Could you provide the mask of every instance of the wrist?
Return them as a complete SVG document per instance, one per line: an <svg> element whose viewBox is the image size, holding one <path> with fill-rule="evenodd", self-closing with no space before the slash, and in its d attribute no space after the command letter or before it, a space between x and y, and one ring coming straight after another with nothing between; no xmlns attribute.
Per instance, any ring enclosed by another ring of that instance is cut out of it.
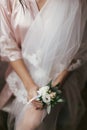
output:
<svg viewBox="0 0 87 130"><path fill-rule="evenodd" d="M30 89L35 87L36 85L32 79L27 79L29 80L24 81L24 85L27 91L31 90Z"/></svg>
<svg viewBox="0 0 87 130"><path fill-rule="evenodd" d="M58 76L53 82L52 85L55 86L59 83L62 84L65 80L69 73L69 71L65 70L59 75Z"/></svg>

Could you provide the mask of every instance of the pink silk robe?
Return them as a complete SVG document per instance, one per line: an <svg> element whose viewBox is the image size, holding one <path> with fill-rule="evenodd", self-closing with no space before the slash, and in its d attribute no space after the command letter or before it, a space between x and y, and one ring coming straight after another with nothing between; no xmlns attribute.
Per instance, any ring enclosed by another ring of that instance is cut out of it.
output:
<svg viewBox="0 0 87 130"><path fill-rule="evenodd" d="M25 37L27 31L31 25L34 20L35 16L39 13L39 10L37 4L35 0L24 0L24 1L28 8L24 7L24 11L22 7L22 6L19 2L19 0L3 0L1 1L0 2L0 52L1 60L9 62L10 61L14 61L18 59L22 58L21 51L21 44L22 44ZM12 95L12 93L7 84L3 87L3 89L0 94L0 110L4 106ZM84 54L80 54L83 56L80 56L83 62L84 60L85 62L86 56L86 50L84 50ZM6 76L10 73L12 69L10 65L9 65L8 69L6 73ZM77 54L77 60L79 56ZM84 45L85 47L85 44L83 44L82 49ZM86 47L83 48L86 49ZM83 15L84 17L84 14Z"/></svg>
<svg viewBox="0 0 87 130"><path fill-rule="evenodd" d="M18 0L1 0L0 3L0 52L1 60L9 62L10 61L14 61L18 59L22 58L21 51L21 44L22 44L26 34L33 21L35 17L39 11L36 3L35 0L24 0L26 5L27 5L27 8L24 8L24 11ZM87 69L86 65L80 69L74 72L72 76L68 79L64 87L65 88L68 102L70 108L72 108L74 114L72 115L73 119L74 122L77 116L77 110L78 104L76 103L80 102L83 107L83 103L82 100L80 96L80 89L81 91L83 87L85 82L87 79ZM12 93L10 90L8 85L6 84L0 94L0 109L2 109L5 105L12 95ZM86 61L84 60L87 59L87 54L86 52L86 55L82 54L87 51L85 49L84 51L84 52L80 52L82 61ZM12 70L11 66L10 65L5 76L7 76ZM87 44L83 44L84 48L87 49ZM80 111L79 115L81 115L82 111ZM54 116L58 115L55 113L55 114L53 112ZM77 60L79 56L77 54ZM79 89L79 83L81 87ZM73 102L71 104L71 102L73 98ZM53 116L52 119L54 119ZM82 77L79 76L81 75ZM85 75L84 73L85 71ZM83 80L82 78L83 76ZM73 105L74 104L76 105ZM50 122L49 123L50 125Z"/></svg>
<svg viewBox="0 0 87 130"><path fill-rule="evenodd" d="M33 21L35 17L39 11L35 0L25 0L25 4L27 5L27 9L26 6L24 10L23 10L22 6L19 2L18 0L2 0L4 1L0 1L0 26L1 24L0 31L0 50L1 60L4 61L8 61L6 62L13 61L17 60L21 58L22 58L21 51L21 45L25 37L26 33ZM6 84L1 93L0 94L0 109L4 106L12 95L12 93L7 84ZM10 73L12 69L9 65L6 75L7 77L8 73Z"/></svg>

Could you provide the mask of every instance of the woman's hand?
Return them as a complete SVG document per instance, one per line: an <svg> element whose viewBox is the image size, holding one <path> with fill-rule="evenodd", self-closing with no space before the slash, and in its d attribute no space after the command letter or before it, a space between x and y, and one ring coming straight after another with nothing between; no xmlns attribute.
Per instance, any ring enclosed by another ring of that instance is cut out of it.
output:
<svg viewBox="0 0 87 130"><path fill-rule="evenodd" d="M69 71L65 70L52 82L52 85L53 87L57 85L58 83L62 84L68 75L69 73Z"/></svg>
<svg viewBox="0 0 87 130"><path fill-rule="evenodd" d="M24 63L23 59L21 59L11 62L10 63L14 70L18 75L22 81L28 93L29 97L29 99L27 100L29 100L35 97L36 95L37 97L37 91L39 87L35 84L29 72L26 67L25 63ZM34 100L32 103L35 107L37 109L42 109L42 105L40 101L38 101Z"/></svg>
<svg viewBox="0 0 87 130"><path fill-rule="evenodd" d="M34 85L30 87L28 91L29 98L27 99L30 100L35 97L37 96L37 90L40 88L36 85ZM32 103L35 107L37 109L42 109L43 107L42 103L40 101L34 100L33 99Z"/></svg>

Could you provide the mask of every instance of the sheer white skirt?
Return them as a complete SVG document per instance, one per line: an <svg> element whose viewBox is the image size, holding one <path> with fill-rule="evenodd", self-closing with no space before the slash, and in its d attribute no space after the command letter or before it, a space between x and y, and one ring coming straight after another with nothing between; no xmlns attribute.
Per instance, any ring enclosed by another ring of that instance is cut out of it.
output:
<svg viewBox="0 0 87 130"><path fill-rule="evenodd" d="M79 122L83 114L85 109L83 101L81 97L81 92L83 89L87 80L87 64L86 62L83 66L76 70L72 72L72 73L68 78L65 83L63 87L63 89L65 97L65 103L59 104L53 108L50 114L51 115L47 115L46 110L35 110L35 108L31 105L33 104L28 105L24 105L17 100L16 98L5 106L3 109L5 111L9 112L10 118L8 119L10 119L8 123L9 129L10 130L10 126L12 122L11 122L14 116L15 120L15 126L14 124L15 130L50 130L56 130L58 122L62 123L61 122L59 114L63 107L67 104L68 116L67 114L66 117L63 118L66 119L67 121L67 123L65 129L69 126L69 130L71 128L73 130L75 129ZM68 117L69 115L68 121L67 119L67 115Z"/></svg>

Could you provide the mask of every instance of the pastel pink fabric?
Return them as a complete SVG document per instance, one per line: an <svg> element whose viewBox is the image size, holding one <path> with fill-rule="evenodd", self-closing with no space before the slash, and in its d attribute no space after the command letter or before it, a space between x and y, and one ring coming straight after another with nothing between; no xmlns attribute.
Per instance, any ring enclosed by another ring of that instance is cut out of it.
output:
<svg viewBox="0 0 87 130"><path fill-rule="evenodd" d="M25 7L24 6L24 11L22 5L20 4L18 0L2 0L4 1L0 1L0 52L1 60L4 61L8 61L6 62L13 61L17 60L21 58L22 58L21 51L21 44L22 44L25 37L27 31L31 25L33 21L39 10L38 8L35 0L24 0L26 6L27 4L27 8ZM0 108L2 108L6 103L9 99L11 97L12 93L9 88L7 84L3 88L3 89L0 94ZM9 72L10 73L12 69L9 65L7 72L6 73L6 78Z"/></svg>

